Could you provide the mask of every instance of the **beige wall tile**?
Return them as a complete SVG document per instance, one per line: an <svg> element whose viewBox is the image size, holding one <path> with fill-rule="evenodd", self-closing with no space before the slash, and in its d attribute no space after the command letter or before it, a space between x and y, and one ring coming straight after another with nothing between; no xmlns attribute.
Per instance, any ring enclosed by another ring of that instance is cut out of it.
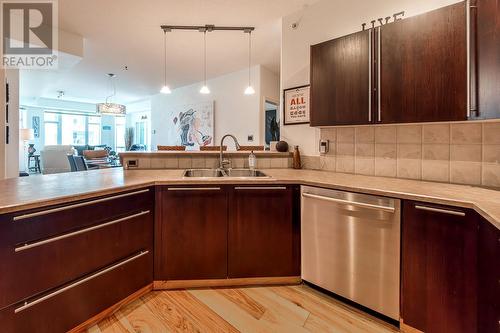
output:
<svg viewBox="0 0 500 333"><path fill-rule="evenodd" d="M183 156L178 158L179 168L182 169L191 168L192 166L192 158L190 157Z"/></svg>
<svg viewBox="0 0 500 333"><path fill-rule="evenodd" d="M336 159L334 156L321 156L320 159L320 169L322 170L331 171L335 171L335 167L336 167L335 163Z"/></svg>
<svg viewBox="0 0 500 333"><path fill-rule="evenodd" d="M451 147L451 152L450 156L452 161L465 161L480 162L482 159L482 145L478 144L452 144Z"/></svg>
<svg viewBox="0 0 500 333"><path fill-rule="evenodd" d="M375 159L373 158L360 158L356 157L355 162L355 172L356 174L369 175L374 175L375 173Z"/></svg>
<svg viewBox="0 0 500 333"><path fill-rule="evenodd" d="M204 168L205 166L205 158L201 157L193 157L192 160L192 168Z"/></svg>
<svg viewBox="0 0 500 333"><path fill-rule="evenodd" d="M205 158L205 167L208 168L215 168L219 167L219 160L217 158L213 158L207 157L209 158Z"/></svg>
<svg viewBox="0 0 500 333"><path fill-rule="evenodd" d="M446 161L440 160L423 160L422 165L422 180L445 182L449 182L450 176L450 163L447 159Z"/></svg>
<svg viewBox="0 0 500 333"><path fill-rule="evenodd" d="M454 183L462 184L479 185L481 184L481 163L477 162L452 161L451 161L450 164L450 181Z"/></svg>
<svg viewBox="0 0 500 333"><path fill-rule="evenodd" d="M354 156L337 156L336 159L336 172L347 173L354 173Z"/></svg>
<svg viewBox="0 0 500 333"><path fill-rule="evenodd" d="M355 134L355 130L354 127L341 127L337 128L337 142L344 143L354 143Z"/></svg>
<svg viewBox="0 0 500 333"><path fill-rule="evenodd" d="M495 122L491 123L485 123L483 124L484 136L483 143L486 144L500 144L500 122Z"/></svg>
<svg viewBox="0 0 500 333"><path fill-rule="evenodd" d="M322 140L328 140L331 142L329 143L336 142L336 128L325 128L320 130L320 135Z"/></svg>
<svg viewBox="0 0 500 333"><path fill-rule="evenodd" d="M375 155L375 144L373 143L360 143L356 144L356 156L367 157L374 157Z"/></svg>
<svg viewBox="0 0 500 333"><path fill-rule="evenodd" d="M289 158L281 158L282 164L282 168L288 168L291 166L291 162L289 165Z"/></svg>
<svg viewBox="0 0 500 333"><path fill-rule="evenodd" d="M389 158L396 159L397 157L397 145L394 143L384 144L386 143L376 143L375 146L375 156L381 158Z"/></svg>
<svg viewBox="0 0 500 333"><path fill-rule="evenodd" d="M422 157L422 146L419 144L398 144L398 159L421 159Z"/></svg>
<svg viewBox="0 0 500 333"><path fill-rule="evenodd" d="M143 169L147 169L151 168L151 159L149 158L142 158L138 159L138 168Z"/></svg>
<svg viewBox="0 0 500 333"><path fill-rule="evenodd" d="M422 149L423 159L426 160L436 160L449 161L450 157L450 146L447 144L423 144Z"/></svg>
<svg viewBox="0 0 500 333"><path fill-rule="evenodd" d="M282 163L281 158L270 158L271 168L280 168L282 167Z"/></svg>
<svg viewBox="0 0 500 333"><path fill-rule="evenodd" d="M450 124L423 124L423 143L429 143L448 144L450 141Z"/></svg>
<svg viewBox="0 0 500 333"><path fill-rule="evenodd" d="M491 145L483 145L483 162L494 163L500 163L500 145L497 145L493 144Z"/></svg>
<svg viewBox="0 0 500 333"><path fill-rule="evenodd" d="M397 163L396 159L382 158L375 158L375 175L377 176L390 177L397 177Z"/></svg>
<svg viewBox="0 0 500 333"><path fill-rule="evenodd" d="M320 157L318 156L302 156L301 159L302 164L302 168L305 169L319 170L320 168Z"/></svg>
<svg viewBox="0 0 500 333"><path fill-rule="evenodd" d="M397 164L397 177L401 178L414 179L421 179L421 159L398 159Z"/></svg>
<svg viewBox="0 0 500 333"><path fill-rule="evenodd" d="M482 167L482 185L485 186L496 187L500 187L500 164L496 163L495 164L491 163L484 163Z"/></svg>
<svg viewBox="0 0 500 333"><path fill-rule="evenodd" d="M397 126L397 142L400 143L421 143L422 141L422 126L420 125L399 125L401 126Z"/></svg>
<svg viewBox="0 0 500 333"><path fill-rule="evenodd" d="M375 142L378 143L396 143L397 141L397 127L395 126L379 126L375 127Z"/></svg>
<svg viewBox="0 0 500 333"><path fill-rule="evenodd" d="M355 147L354 143L337 143L336 154L337 156L341 155L348 156L354 156L355 152Z"/></svg>
<svg viewBox="0 0 500 333"><path fill-rule="evenodd" d="M179 167L178 158L176 157L169 157L164 159L165 168L170 169L178 169Z"/></svg>
<svg viewBox="0 0 500 333"><path fill-rule="evenodd" d="M266 158L258 157L257 160L257 168L262 169L270 168L271 166L271 160L270 158Z"/></svg>
<svg viewBox="0 0 500 333"><path fill-rule="evenodd" d="M163 158L152 158L151 161L151 168L158 169L164 169L165 167L165 159Z"/></svg>
<svg viewBox="0 0 500 333"><path fill-rule="evenodd" d="M478 144L482 142L482 123L460 123L456 124L451 124L451 144L471 144L476 143Z"/></svg>
<svg viewBox="0 0 500 333"><path fill-rule="evenodd" d="M366 126L362 127L356 127L355 130L355 139L356 143L371 143L375 142L375 132L374 127L369 126Z"/></svg>

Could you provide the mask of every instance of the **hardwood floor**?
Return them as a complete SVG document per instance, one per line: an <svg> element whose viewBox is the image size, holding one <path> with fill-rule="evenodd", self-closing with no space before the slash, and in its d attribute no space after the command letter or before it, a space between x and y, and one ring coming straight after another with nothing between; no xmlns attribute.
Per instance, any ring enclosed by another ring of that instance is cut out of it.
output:
<svg viewBox="0 0 500 333"><path fill-rule="evenodd" d="M345 305L304 285L292 286L199 289L164 291L154 291L125 306L111 316L88 329L87 333L148 332L290 332L380 333L399 332L396 328Z"/></svg>

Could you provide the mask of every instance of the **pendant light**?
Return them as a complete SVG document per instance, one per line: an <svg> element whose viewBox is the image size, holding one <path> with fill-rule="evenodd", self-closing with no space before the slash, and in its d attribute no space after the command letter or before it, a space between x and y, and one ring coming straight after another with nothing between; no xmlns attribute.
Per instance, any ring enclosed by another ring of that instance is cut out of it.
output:
<svg viewBox="0 0 500 333"><path fill-rule="evenodd" d="M167 84L167 51L166 40L167 30L164 30L164 84L160 91L161 93L166 94L171 94L171 90L169 86Z"/></svg>
<svg viewBox="0 0 500 333"><path fill-rule="evenodd" d="M251 84L251 40L251 30L247 31L244 32L247 32L249 36L249 45L248 52L249 50L248 65L248 87L245 89L244 94L247 95L251 95L255 94L255 91Z"/></svg>
<svg viewBox="0 0 500 333"><path fill-rule="evenodd" d="M104 103L99 103L96 105L97 113L101 114L110 115L126 115L126 106L121 104L115 103L110 102L111 99L116 96L116 90L115 81L116 75L112 73L107 74L110 84L112 88L112 92L106 99Z"/></svg>
<svg viewBox="0 0 500 333"><path fill-rule="evenodd" d="M206 41L206 37L207 31L206 29L202 32L204 32L204 84L200 90L200 93L203 94L210 94L210 91L207 85L207 60Z"/></svg>

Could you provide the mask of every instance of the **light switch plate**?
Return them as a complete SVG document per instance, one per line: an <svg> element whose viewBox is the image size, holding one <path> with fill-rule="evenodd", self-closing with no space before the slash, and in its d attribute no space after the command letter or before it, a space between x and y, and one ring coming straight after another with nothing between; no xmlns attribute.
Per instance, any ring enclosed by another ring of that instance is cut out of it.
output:
<svg viewBox="0 0 500 333"><path fill-rule="evenodd" d="M329 149L329 140L320 140L319 145L319 150L320 154L324 154L328 153Z"/></svg>

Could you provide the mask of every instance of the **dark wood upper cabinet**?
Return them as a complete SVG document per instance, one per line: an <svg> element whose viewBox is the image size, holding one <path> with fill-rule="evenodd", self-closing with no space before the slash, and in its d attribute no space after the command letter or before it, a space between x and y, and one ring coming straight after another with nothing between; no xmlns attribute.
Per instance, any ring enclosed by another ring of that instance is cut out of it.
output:
<svg viewBox="0 0 500 333"><path fill-rule="evenodd" d="M372 77L370 73L372 66L371 53L371 40L372 30L367 30L342 37L319 44L311 46L310 54L311 68L310 76L311 126L367 124L371 122L371 86L370 81Z"/></svg>
<svg viewBox="0 0 500 333"><path fill-rule="evenodd" d="M404 324L427 333L464 333L477 332L477 214L471 210L432 205L425 203L406 201L403 207L402 240L402 279L401 302L401 317ZM479 331L487 333L495 331Z"/></svg>
<svg viewBox="0 0 500 333"><path fill-rule="evenodd" d="M473 88L477 89L477 94L472 93L472 99L471 103L476 112L472 112L472 116L477 119L500 118L500 0L473 0L472 4L476 6L471 8L471 19L472 29L476 31L471 40L476 49L476 53L472 56L473 64L473 76L477 75L473 82Z"/></svg>
<svg viewBox="0 0 500 333"><path fill-rule="evenodd" d="M377 123L398 123L467 120L467 41L466 8L465 1L420 15L385 25L377 30L377 43L380 47L379 53L380 79L380 104L377 108Z"/></svg>
<svg viewBox="0 0 500 333"><path fill-rule="evenodd" d="M259 186L255 187L235 187L230 198L229 214L230 218L228 244L228 278L271 277L300 276L300 221L298 195L298 187L290 186Z"/></svg>
<svg viewBox="0 0 500 333"><path fill-rule="evenodd" d="M156 235L157 265L155 269L155 280L185 280L208 279L221 279L227 277L227 192L223 187L209 186L207 187L162 187L161 193L157 208L161 215L159 219L160 227Z"/></svg>

